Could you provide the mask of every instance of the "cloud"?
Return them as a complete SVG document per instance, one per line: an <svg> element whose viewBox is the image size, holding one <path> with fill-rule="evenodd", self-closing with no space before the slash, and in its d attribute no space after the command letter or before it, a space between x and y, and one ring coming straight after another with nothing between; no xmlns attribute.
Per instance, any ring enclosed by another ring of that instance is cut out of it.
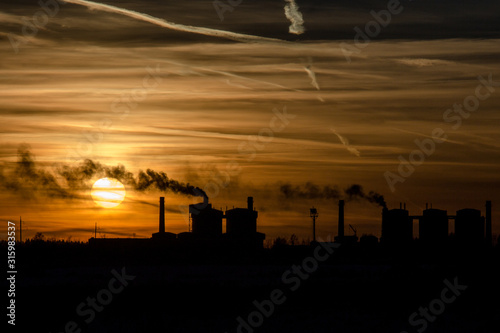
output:
<svg viewBox="0 0 500 333"><path fill-rule="evenodd" d="M320 88L317 82L316 76L315 72L311 69L311 65L307 65L309 66L304 67L304 69L307 73L308 75L311 79L311 84L318 90L320 90Z"/></svg>
<svg viewBox="0 0 500 333"><path fill-rule="evenodd" d="M338 137L341 142L346 148L349 152L358 157L360 156L360 152L355 148L351 146L350 145L348 139L340 135L335 129L331 128L329 129Z"/></svg>
<svg viewBox="0 0 500 333"><path fill-rule="evenodd" d="M419 58L417 59L396 59L396 62L406 65L414 67L428 67L438 65L449 65L454 63L450 61L441 60L437 59L431 59Z"/></svg>
<svg viewBox="0 0 500 333"><path fill-rule="evenodd" d="M292 23L289 27L289 32L295 34L299 35L303 33L304 33L305 30L303 26L304 22L302 15L299 10L298 6L295 2L295 0L285 0L287 3L284 8L285 12L285 15L287 18Z"/></svg>
<svg viewBox="0 0 500 333"><path fill-rule="evenodd" d="M246 43L257 42L288 43L285 41L277 39L231 32L223 30L192 26L179 24L171 22L142 13L117 7L110 5L83 0L61 0L65 2L85 6L89 8L104 11L120 14L139 20L151 23L156 25L162 27L178 31L181 31L210 36L230 39Z"/></svg>

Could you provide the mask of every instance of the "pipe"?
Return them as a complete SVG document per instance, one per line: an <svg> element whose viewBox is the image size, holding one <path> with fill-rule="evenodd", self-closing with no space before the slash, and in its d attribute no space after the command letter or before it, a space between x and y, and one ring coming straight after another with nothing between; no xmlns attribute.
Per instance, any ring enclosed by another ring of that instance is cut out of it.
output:
<svg viewBox="0 0 500 333"><path fill-rule="evenodd" d="M159 211L160 209L159 220L159 231L160 233L164 233L165 231L165 214L164 197L160 197L160 206Z"/></svg>
<svg viewBox="0 0 500 333"><path fill-rule="evenodd" d="M253 211L253 197L248 197L247 200L247 206L248 210Z"/></svg>
<svg viewBox="0 0 500 333"><path fill-rule="evenodd" d="M339 200L339 207L338 226L338 236L340 239L344 237L344 204L345 206L344 200Z"/></svg>
<svg viewBox="0 0 500 333"><path fill-rule="evenodd" d="M486 242L489 245L493 244L492 243L492 230L491 211L491 201L486 201L486 218L485 216L486 224L486 236L485 234Z"/></svg>

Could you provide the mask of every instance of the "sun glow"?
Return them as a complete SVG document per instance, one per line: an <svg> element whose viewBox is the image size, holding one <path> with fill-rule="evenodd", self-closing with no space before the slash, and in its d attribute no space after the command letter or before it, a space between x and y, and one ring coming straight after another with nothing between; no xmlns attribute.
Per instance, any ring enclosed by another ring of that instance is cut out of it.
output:
<svg viewBox="0 0 500 333"><path fill-rule="evenodd" d="M121 182L115 179L111 178L103 178L96 181L92 187L91 195L96 204L102 207L107 208L112 208L117 206L124 200L126 193L124 186Z"/></svg>

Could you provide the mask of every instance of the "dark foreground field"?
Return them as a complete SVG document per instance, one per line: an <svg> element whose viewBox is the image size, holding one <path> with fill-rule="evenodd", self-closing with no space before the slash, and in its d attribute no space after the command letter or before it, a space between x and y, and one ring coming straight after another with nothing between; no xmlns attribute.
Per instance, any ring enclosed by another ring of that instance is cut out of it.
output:
<svg viewBox="0 0 500 333"><path fill-rule="evenodd" d="M500 282L498 249L473 253L469 250L440 253L410 251L388 252L378 248L364 249L337 249L324 261L313 260L316 247L287 247L250 253L236 251L151 248L95 248L82 244L41 244L18 246L18 272L16 284L16 331L23 332L206 332L420 332L498 332L500 328ZM434 308L426 313L419 313L421 308ZM449 290L449 284L459 286L456 291ZM413 326L408 319L414 312ZM92 307L92 297L97 301Z"/></svg>

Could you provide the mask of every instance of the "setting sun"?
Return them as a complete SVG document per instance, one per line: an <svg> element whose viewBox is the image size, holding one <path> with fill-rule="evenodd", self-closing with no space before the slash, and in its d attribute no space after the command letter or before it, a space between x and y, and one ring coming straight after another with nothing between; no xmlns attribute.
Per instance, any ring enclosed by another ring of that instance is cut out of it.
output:
<svg viewBox="0 0 500 333"><path fill-rule="evenodd" d="M102 207L107 208L112 208L118 206L124 199L126 194L125 189L123 184L117 180L112 178L103 178L96 181L93 186L91 192L92 197L96 204Z"/></svg>

